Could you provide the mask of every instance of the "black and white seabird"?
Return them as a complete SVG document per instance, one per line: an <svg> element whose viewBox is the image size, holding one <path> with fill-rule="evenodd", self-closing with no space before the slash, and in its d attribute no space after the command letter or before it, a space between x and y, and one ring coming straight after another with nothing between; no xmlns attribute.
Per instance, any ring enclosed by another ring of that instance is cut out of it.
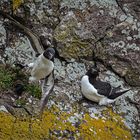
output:
<svg viewBox="0 0 140 140"><path fill-rule="evenodd" d="M81 82L81 86L82 94L88 99L95 102L99 103L99 105L108 105L109 103L113 103L117 98L118 97L122 95L128 91L130 90L130 89L122 91L118 91L120 90L120 86L116 87L111 86L109 83L101 81L102 80L97 79L97 78L99 75L99 70L96 68L92 68L86 73L87 74L83 76Z"/></svg>
<svg viewBox="0 0 140 140"><path fill-rule="evenodd" d="M51 48L47 48L40 56L38 56L37 60L33 63L28 64L28 67L32 68L31 73L31 77L29 77L29 81L38 81L45 78L47 76L52 72L54 68L54 64L52 60L53 59L55 54L55 50L54 49L50 47Z"/></svg>

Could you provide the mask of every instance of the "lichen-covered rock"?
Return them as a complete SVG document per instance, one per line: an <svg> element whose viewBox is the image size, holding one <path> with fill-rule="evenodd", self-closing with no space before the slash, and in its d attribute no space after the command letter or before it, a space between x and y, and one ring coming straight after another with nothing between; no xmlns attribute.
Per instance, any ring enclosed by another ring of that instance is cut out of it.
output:
<svg viewBox="0 0 140 140"><path fill-rule="evenodd" d="M106 136L111 140L119 139L128 140L132 139L132 137L129 129L124 125L123 118L118 115L114 113L110 109L103 111L102 112L102 117L97 119L91 117L88 113L82 114L82 116L80 117L76 115L78 114L72 111L70 114L66 114L65 112L61 112L59 109L54 106L54 107L49 110L45 111L42 116L42 120L36 117L35 116L31 118L25 117L20 118L22 117L15 118L9 114L7 113L0 112L0 124L1 122L0 129L1 129L0 136L1 139L19 139L23 140L32 138L32 139L36 140L43 139L92 139L102 139L106 138ZM94 115L98 116L98 113ZM94 135L95 137L92 136Z"/></svg>
<svg viewBox="0 0 140 140"><path fill-rule="evenodd" d="M16 79L21 81L27 86L22 96L20 97L15 96L15 92L13 91L15 77L11 79L11 76L7 74L3 79L5 85L9 81L8 86L8 91L0 90L0 103L1 107L0 118L0 139L71 139L77 139L82 140L87 139L91 140L95 139L122 139L126 140L137 139L139 135L140 122L139 113L139 93L140 79L139 75L140 61L140 48L139 44L140 34L139 11L137 7L139 7L139 0L128 0L122 1L110 0L60 0L27 0L21 5L14 14L16 19L19 17L23 18L23 24L29 28L39 36L41 36L46 46L44 47L54 46L58 53L58 54L54 60L55 68L54 72L55 80L55 85L48 102L44 113L41 120L37 116L39 111L40 95L40 90L37 85L32 85L28 84L28 74L23 70L17 71L25 73L24 78L20 76ZM97 62L97 65L100 69L100 79L107 82L116 87L120 85L124 89L132 88L128 93L117 99L112 105L105 107L92 102L83 100L80 87L80 82L81 78L86 72L87 68L93 66L93 60ZM13 64L17 62L22 64L26 64L36 59L30 43L25 34L24 36L18 33L21 30L14 30L15 28L9 24L2 24L5 23L11 23L6 19L0 18L0 57L1 63L11 64L10 69ZM11 13L10 4L7 0L0 1L2 11ZM14 117L4 112L2 111L7 111L13 115ZM7 77L11 80L7 81Z"/></svg>
<svg viewBox="0 0 140 140"><path fill-rule="evenodd" d="M140 86L140 76L139 78L140 70L139 72L140 66L140 49L138 41L137 41L139 37L138 36L139 33L133 31L132 27L127 26L125 29L121 28L117 28L116 30L112 32L112 36L110 38L109 36L105 37L103 41L103 45L99 47L97 45L97 50L95 53L97 54L98 58L102 59L106 64L111 66L115 72L117 72L120 76L125 78L126 82L130 85L135 86ZM140 27L136 27L138 31L138 29ZM102 48L102 51L98 51L101 50ZM133 37L134 36L136 37Z"/></svg>
<svg viewBox="0 0 140 140"><path fill-rule="evenodd" d="M93 0L88 3L88 4L82 1L76 1L78 2L72 1L62 2L61 7L62 8L66 7L75 9L72 11L68 11L66 15L62 19L59 26L58 25L55 31L55 39L57 40L58 44L57 48L59 52L60 56L61 56L67 59L74 58L79 59L93 56L92 51L94 51L96 57L102 60L103 62L112 67L112 69L122 77L124 77L127 83L133 86L140 86L140 77L138 76L140 73L139 68L140 70L140 57L139 52L140 54L139 39L139 21L137 16L133 16L129 9L125 11L129 14L126 16L124 11L126 7L123 8L119 6L115 0L110 2L106 1L102 1L98 2ZM133 7L137 5L136 2L132 3ZM126 1L126 5L130 6L131 1L129 4ZM126 25L122 24L124 21L127 23ZM102 41L102 45L98 42Z"/></svg>
<svg viewBox="0 0 140 140"><path fill-rule="evenodd" d="M71 11L69 11L65 17L62 20L55 30L54 35L55 40L56 38L57 44L57 49L59 53L60 56L64 58L69 60L73 59L73 58L78 60L83 57L91 57L92 55L92 50L90 48L90 43L86 41L84 41L84 38L80 38L78 34L76 34L76 30L78 30L78 28L81 28L81 24L77 22L77 20L74 13Z"/></svg>
<svg viewBox="0 0 140 140"><path fill-rule="evenodd" d="M81 26L78 32L84 35L84 36L80 36L80 40L85 38L85 35L87 38L87 39L91 39L91 36L94 36L94 40L92 37L92 48L98 58L108 65L110 65L113 69L115 71L122 77L124 77L127 83L133 86L140 86L140 77L138 76L140 73L139 68L140 70L140 60L139 33L139 24L140 24L137 16L137 12L138 11L134 10L137 6L139 2L137 1L131 2L133 1L126 1L121 3L121 2L118 3L114 0L110 1L101 1L91 0L88 4L82 0L77 2L70 0L71 1L63 2L62 7L64 7L73 8L74 10L75 16L74 14L76 20L79 24ZM112 27L119 23L126 21L129 24L126 26L120 26L114 30L112 30ZM95 37L97 41L102 41L102 45L98 44L96 44ZM91 52L91 49L89 49L89 43L85 48ZM63 56L67 57L69 56L69 52ZM68 47L64 47L64 49L65 53L66 53L65 48L67 48ZM63 52L62 51L59 53L63 55ZM127 15L126 16L124 11L126 11ZM86 33L90 34L87 36L85 34ZM71 15L69 19L73 16ZM73 34L77 32L76 30ZM60 38L61 36L61 31L60 33ZM96 45L96 50L95 47L95 43ZM132 14L135 13L134 15ZM69 34L68 32L67 35Z"/></svg>
<svg viewBox="0 0 140 140"><path fill-rule="evenodd" d="M32 48L31 50L31 45L28 39L26 38L20 37L19 40L17 40L12 49L12 47L6 47L4 53L4 58L6 58L6 63L9 64L14 65L12 64L18 63L25 64L23 65L33 62L35 59L35 54L33 50ZM4 61L3 58L2 60Z"/></svg>

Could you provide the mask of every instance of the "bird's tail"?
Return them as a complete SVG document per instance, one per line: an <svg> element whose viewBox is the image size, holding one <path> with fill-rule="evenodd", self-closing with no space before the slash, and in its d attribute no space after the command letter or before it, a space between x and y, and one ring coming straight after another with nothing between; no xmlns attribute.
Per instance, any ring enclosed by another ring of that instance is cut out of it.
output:
<svg viewBox="0 0 140 140"><path fill-rule="evenodd" d="M129 91L131 90L129 89L126 90L118 92L116 92L108 97L110 99L115 99L120 96L124 94Z"/></svg>

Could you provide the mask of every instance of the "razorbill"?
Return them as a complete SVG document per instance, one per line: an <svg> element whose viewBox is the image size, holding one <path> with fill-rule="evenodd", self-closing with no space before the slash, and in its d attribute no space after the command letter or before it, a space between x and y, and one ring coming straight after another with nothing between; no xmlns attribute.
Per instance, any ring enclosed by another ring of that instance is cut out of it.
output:
<svg viewBox="0 0 140 140"><path fill-rule="evenodd" d="M130 90L130 89L122 91L118 91L120 90L120 86L116 87L111 86L109 83L101 81L102 80L97 79L97 78L99 75L99 70L96 68L94 67L87 71L89 72L85 73L87 74L83 76L81 80L81 90L83 95L88 99L95 102L99 103L99 105L108 105L109 103L113 103L117 98L118 97Z"/></svg>
<svg viewBox="0 0 140 140"><path fill-rule="evenodd" d="M51 48L47 48L42 54L38 56L37 60L33 63L28 64L28 67L32 68L31 73L31 77L30 75L29 80L30 82L34 81L38 81L45 78L47 76L52 72L54 68L54 64L52 60L53 59L55 54L55 50L54 49L50 47Z"/></svg>

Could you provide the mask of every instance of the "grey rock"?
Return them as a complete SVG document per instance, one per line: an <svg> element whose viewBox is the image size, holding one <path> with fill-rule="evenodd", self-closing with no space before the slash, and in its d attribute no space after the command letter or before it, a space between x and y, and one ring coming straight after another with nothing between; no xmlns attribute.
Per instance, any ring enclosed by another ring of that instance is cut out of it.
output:
<svg viewBox="0 0 140 140"><path fill-rule="evenodd" d="M8 110L6 109L4 105L1 105L0 107L0 111L8 112Z"/></svg>
<svg viewBox="0 0 140 140"><path fill-rule="evenodd" d="M47 104L48 109L54 105L58 107L60 111L70 113L74 110L76 113L67 120L76 126L85 112L89 114L91 118L97 119L101 118L105 121L107 118L103 116L101 112L109 107L101 107L96 104L86 101L80 104L78 103L82 98L80 87L80 82L81 78L86 72L87 68L93 65L94 63L90 63L94 58L101 70L100 79L108 82L117 87L119 84L124 89L132 88L128 93L117 99L115 103L111 105L113 111L119 114L123 113L122 117L125 119L125 123L131 130L135 140L139 132L139 112L138 105L134 105L126 99L129 98L133 101L139 102L140 72L140 27L139 0L131 0L119 1L119 6L116 0L88 0L90 1L82 0L64 0L60 1L54 0L55 1L45 0L36 0L35 3L31 2L25 2L25 7L28 7L29 15L25 12L28 16L27 20L32 25L32 29L38 36L42 35L46 36L49 41L49 45L55 47L59 53L59 57L54 59L55 67L54 73L56 82L55 83L54 89ZM10 46L6 47L4 51L4 55L0 57L1 61L12 65L16 61L26 64L33 61L35 59L35 55L28 40L25 36L21 37L18 36L18 39L15 39L15 42L11 41ZM3 18L0 22L0 45L6 45L6 31L3 25ZM36 113L39 100L32 98L33 102L33 107ZM57 130L53 132L60 137L58 139L62 139L61 134L63 132ZM16 14L24 17L23 11L19 8ZM64 132L65 135L73 133L65 131ZM30 102L28 102L27 104L32 111ZM67 61L61 61L61 57ZM6 56L8 59L4 60ZM3 0L2 7L4 2ZM77 132L78 136L79 132Z"/></svg>

